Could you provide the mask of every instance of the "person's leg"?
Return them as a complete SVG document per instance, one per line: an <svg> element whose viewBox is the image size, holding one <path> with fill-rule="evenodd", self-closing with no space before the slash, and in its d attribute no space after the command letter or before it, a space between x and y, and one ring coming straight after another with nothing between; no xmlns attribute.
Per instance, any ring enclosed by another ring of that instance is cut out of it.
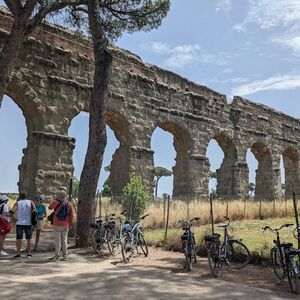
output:
<svg viewBox="0 0 300 300"><path fill-rule="evenodd" d="M37 250L38 245L40 237L40 233L41 231L37 229L36 232L35 243L34 250Z"/></svg>
<svg viewBox="0 0 300 300"><path fill-rule="evenodd" d="M61 248L61 231L60 227L56 226L54 226L53 233L54 231L55 247L55 256L58 257L60 256Z"/></svg>
<svg viewBox="0 0 300 300"><path fill-rule="evenodd" d="M32 242L31 244L32 234L32 226L25 226L24 225L25 229L27 244L27 256L31 256L31 248Z"/></svg>
<svg viewBox="0 0 300 300"><path fill-rule="evenodd" d="M21 255L21 250L23 234L23 226L19 225L17 225L16 228L16 246L17 252L16 257L20 257Z"/></svg>
<svg viewBox="0 0 300 300"><path fill-rule="evenodd" d="M2 235L4 236L0 236L0 251L3 251L3 246L6 235Z"/></svg>
<svg viewBox="0 0 300 300"><path fill-rule="evenodd" d="M67 244L68 232L68 228L65 228L62 232L62 247L63 257L66 258L68 254Z"/></svg>

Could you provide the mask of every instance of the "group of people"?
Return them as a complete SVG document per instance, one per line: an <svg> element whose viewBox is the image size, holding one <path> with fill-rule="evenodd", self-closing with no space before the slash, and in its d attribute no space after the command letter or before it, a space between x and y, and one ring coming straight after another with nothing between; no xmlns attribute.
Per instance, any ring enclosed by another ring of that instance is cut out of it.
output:
<svg viewBox="0 0 300 300"><path fill-rule="evenodd" d="M16 254L12 257L17 258L21 258L21 252L23 236L24 234L27 242L26 255L27 259L32 257L32 251L39 251L38 247L40 236L44 226L44 220L46 216L46 209L42 195L38 194L34 197L34 201L28 199L27 193L21 192L19 195L18 199L10 210L8 203L9 199L8 195L2 195L0 198L0 256L6 256L10 255L4 249L5 240L13 222L15 222L16 236ZM69 260L68 256L67 241L69 228L72 227L74 210L71 202L66 199L66 192L64 188L62 188L56 193L56 197L49 204L48 209L53 210L50 218L53 225L53 231L55 250L55 255L48 260L52 261L56 261L60 259L65 261ZM32 239L33 231L36 231L34 247L32 249Z"/></svg>

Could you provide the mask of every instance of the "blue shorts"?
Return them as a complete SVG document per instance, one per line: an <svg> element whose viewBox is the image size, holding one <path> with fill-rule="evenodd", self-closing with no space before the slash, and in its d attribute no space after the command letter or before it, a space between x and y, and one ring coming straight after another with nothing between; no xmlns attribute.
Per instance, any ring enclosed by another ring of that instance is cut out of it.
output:
<svg viewBox="0 0 300 300"><path fill-rule="evenodd" d="M26 240L30 240L32 237L32 226L30 225L16 225L16 239L18 240L22 240L23 238L23 233L25 230Z"/></svg>

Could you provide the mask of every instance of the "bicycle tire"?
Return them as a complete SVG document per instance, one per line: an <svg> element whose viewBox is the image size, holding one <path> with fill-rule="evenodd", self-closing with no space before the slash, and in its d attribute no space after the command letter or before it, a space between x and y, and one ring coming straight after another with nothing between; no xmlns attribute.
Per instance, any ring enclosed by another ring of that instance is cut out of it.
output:
<svg viewBox="0 0 300 300"><path fill-rule="evenodd" d="M117 236L115 231L109 231L108 235L107 236L107 241L108 249L111 255L116 256L119 252L120 254L120 242L117 240Z"/></svg>
<svg viewBox="0 0 300 300"><path fill-rule="evenodd" d="M122 237L121 242L121 249L123 261L125 263L129 263L133 261L133 254L134 252L131 246L131 238L127 235L126 235Z"/></svg>
<svg viewBox="0 0 300 300"><path fill-rule="evenodd" d="M193 262L193 263L197 263L197 256L196 249L196 245L195 240L193 235L191 249L191 254L194 261Z"/></svg>
<svg viewBox="0 0 300 300"><path fill-rule="evenodd" d="M235 269L241 269L245 267L249 264L250 258L250 253L247 247L241 242L237 240L229 240L227 246L226 253L226 257L229 263L230 268Z"/></svg>
<svg viewBox="0 0 300 300"><path fill-rule="evenodd" d="M93 229L91 235L92 244L94 251L98 254L100 254L103 248L103 243L101 229L97 228L95 229Z"/></svg>
<svg viewBox="0 0 300 300"><path fill-rule="evenodd" d="M275 275L278 280L281 281L283 280L285 276L285 272L283 267L282 264L278 247L273 247L271 250L270 255L272 267Z"/></svg>
<svg viewBox="0 0 300 300"><path fill-rule="evenodd" d="M289 262L289 263L287 266L287 272L288 280L291 290L294 294L297 294L299 291L299 284L300 279L299 268L299 257L297 256L293 256L295 257L290 257ZM297 268L297 272L296 274L296 270Z"/></svg>
<svg viewBox="0 0 300 300"><path fill-rule="evenodd" d="M145 240L144 235L140 233L138 236L138 246L140 246L145 257L147 257L149 253L148 248L148 246Z"/></svg>
<svg viewBox="0 0 300 300"><path fill-rule="evenodd" d="M185 270L188 272L192 270L193 266L192 260L191 257L191 250L189 245L188 245L184 248L185 260Z"/></svg>
<svg viewBox="0 0 300 300"><path fill-rule="evenodd" d="M208 257L209 267L213 276L216 277L218 277L222 273L224 265L224 262L220 259L219 254L220 247L219 243L215 242L212 242L208 250Z"/></svg>

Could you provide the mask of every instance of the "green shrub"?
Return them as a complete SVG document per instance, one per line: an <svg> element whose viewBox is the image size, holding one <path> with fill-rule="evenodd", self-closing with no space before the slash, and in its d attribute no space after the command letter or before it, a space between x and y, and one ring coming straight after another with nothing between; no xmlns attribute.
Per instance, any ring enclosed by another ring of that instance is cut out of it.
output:
<svg viewBox="0 0 300 300"><path fill-rule="evenodd" d="M137 220L144 212L149 203L150 197L148 187L143 183L142 178L134 174L132 174L128 183L123 190L124 195L122 204L123 208L127 210L126 217L131 220Z"/></svg>

